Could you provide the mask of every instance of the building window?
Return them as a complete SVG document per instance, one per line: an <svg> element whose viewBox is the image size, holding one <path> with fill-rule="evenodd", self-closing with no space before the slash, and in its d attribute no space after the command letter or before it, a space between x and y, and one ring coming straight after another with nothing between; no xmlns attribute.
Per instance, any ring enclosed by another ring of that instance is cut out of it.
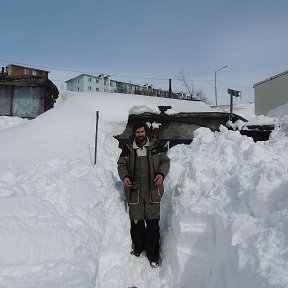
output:
<svg viewBox="0 0 288 288"><path fill-rule="evenodd" d="M92 78L88 78L88 82L92 82Z"/></svg>
<svg viewBox="0 0 288 288"><path fill-rule="evenodd" d="M24 74L27 75L29 75L29 69L24 68L26 69L24 69Z"/></svg>
<svg viewBox="0 0 288 288"><path fill-rule="evenodd" d="M99 83L99 79L96 79L96 83Z"/></svg>
<svg viewBox="0 0 288 288"><path fill-rule="evenodd" d="M96 91L98 91L99 93L99 88L96 87Z"/></svg>
<svg viewBox="0 0 288 288"><path fill-rule="evenodd" d="M77 81L79 84L79 79Z"/></svg>
<svg viewBox="0 0 288 288"><path fill-rule="evenodd" d="M91 91L92 90L91 86L88 86L88 90Z"/></svg>
<svg viewBox="0 0 288 288"><path fill-rule="evenodd" d="M32 70L32 75L36 76L37 74L38 73L34 70Z"/></svg>
<svg viewBox="0 0 288 288"><path fill-rule="evenodd" d="M107 85L107 81L105 79L104 81L104 85Z"/></svg>
<svg viewBox="0 0 288 288"><path fill-rule="evenodd" d="M78 88L78 93L79 91L79 86Z"/></svg>

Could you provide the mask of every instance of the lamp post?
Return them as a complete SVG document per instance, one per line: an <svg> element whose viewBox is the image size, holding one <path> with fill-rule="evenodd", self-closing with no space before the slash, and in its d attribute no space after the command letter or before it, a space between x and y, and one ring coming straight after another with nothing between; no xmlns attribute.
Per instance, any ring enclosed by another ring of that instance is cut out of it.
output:
<svg viewBox="0 0 288 288"><path fill-rule="evenodd" d="M215 75L214 79L215 87L215 101L217 107L217 83L216 76L217 78L217 73L221 71L220 70L224 69L225 68L229 66L227 65L225 66L224 66L215 71L214 77Z"/></svg>

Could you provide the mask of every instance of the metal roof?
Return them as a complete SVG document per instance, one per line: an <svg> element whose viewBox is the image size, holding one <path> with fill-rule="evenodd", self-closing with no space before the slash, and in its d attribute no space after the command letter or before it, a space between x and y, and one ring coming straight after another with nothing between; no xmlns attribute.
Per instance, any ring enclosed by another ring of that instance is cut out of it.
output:
<svg viewBox="0 0 288 288"><path fill-rule="evenodd" d="M253 85L253 88L256 88L254 87L263 83L267 82L279 77L284 75L288 73L288 70L287 70L283 72L271 77L261 81Z"/></svg>
<svg viewBox="0 0 288 288"><path fill-rule="evenodd" d="M7 68L12 66L17 67L28 69L36 70L38 71L50 73L50 71L45 70L37 68L25 66L20 65L16 64L9 64L5 67Z"/></svg>

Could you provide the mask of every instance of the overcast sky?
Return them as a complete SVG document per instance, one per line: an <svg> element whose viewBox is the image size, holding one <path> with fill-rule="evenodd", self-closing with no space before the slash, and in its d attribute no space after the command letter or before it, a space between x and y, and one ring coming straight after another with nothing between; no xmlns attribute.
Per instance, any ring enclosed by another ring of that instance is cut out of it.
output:
<svg viewBox="0 0 288 288"><path fill-rule="evenodd" d="M229 65L217 73L217 86L218 104L229 104L228 88L242 91L242 102L254 101L253 84L287 70L288 32L288 0L129 0L108 0L104 1L90 0L0 0L1 8L0 66L5 66L10 63L27 64L50 71L49 77L58 87L63 87L65 81L82 73L96 74L110 74L112 79L143 85L147 82L157 88L168 89L168 79L172 77L172 89L176 91L181 89L182 82L175 80L179 72L184 71L187 79L193 81L194 88L202 88L211 103L215 105L214 72L224 66Z"/></svg>

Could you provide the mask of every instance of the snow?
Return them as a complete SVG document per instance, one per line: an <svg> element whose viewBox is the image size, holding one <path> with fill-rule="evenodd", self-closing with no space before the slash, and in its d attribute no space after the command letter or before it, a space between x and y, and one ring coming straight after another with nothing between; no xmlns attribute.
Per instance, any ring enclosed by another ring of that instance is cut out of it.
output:
<svg viewBox="0 0 288 288"><path fill-rule="evenodd" d="M271 115L266 116L262 115L255 115L255 103L242 103L238 104L233 104L233 107L232 112L242 117L248 121L249 122L245 122L241 120L238 120L234 123L229 123L229 124L231 128L240 130L245 128L246 125L277 125L280 117L276 115L275 116L271 114ZM215 111L230 113L230 105L220 105L222 106L214 107Z"/></svg>
<svg viewBox="0 0 288 288"><path fill-rule="evenodd" d="M233 105L232 112L243 117L244 119L249 118L255 114L255 103L251 102L253 103L234 103ZM214 107L214 110L221 112L231 113L230 112L230 105L219 105L221 106Z"/></svg>
<svg viewBox="0 0 288 288"><path fill-rule="evenodd" d="M288 117L276 118L260 117L264 121L277 123L276 129L272 132L268 141L255 143L252 139L221 126L220 132L212 132L206 128L197 128L191 145L176 145L167 153L171 159L171 170L165 180L165 193L161 205L161 249L162 263L159 269L151 269L144 255L137 258L129 254L131 243L129 232L130 224L125 205L121 182L117 174L116 163L120 153L117 140L112 137L124 131L130 113L159 112L157 105L172 105L170 113L181 112L214 111L204 103L131 95L99 93L61 92L59 101L55 107L33 120L23 120L12 117L0 117L0 227L0 287L27 288L142 287L208 287L212 288L273 287L288 287L288 165ZM93 166L96 110L100 112L97 163ZM254 121L260 121L258 116L250 115Z"/></svg>
<svg viewBox="0 0 288 288"><path fill-rule="evenodd" d="M3 129L7 129L5 128L16 126L25 122L26 121L28 121L28 119L23 119L19 117L0 116L0 130Z"/></svg>
<svg viewBox="0 0 288 288"><path fill-rule="evenodd" d="M275 108L267 113L268 116L271 117L275 117L280 118L285 116L288 115L288 101L287 103Z"/></svg>

